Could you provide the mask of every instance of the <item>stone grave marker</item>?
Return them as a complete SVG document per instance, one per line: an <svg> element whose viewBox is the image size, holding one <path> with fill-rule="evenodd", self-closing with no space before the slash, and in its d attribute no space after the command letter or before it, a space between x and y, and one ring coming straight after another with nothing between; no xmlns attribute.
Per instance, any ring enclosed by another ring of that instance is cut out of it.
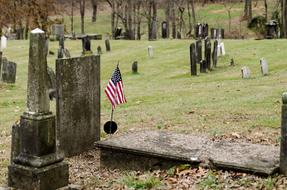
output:
<svg viewBox="0 0 287 190"><path fill-rule="evenodd" d="M62 24L56 24L52 25L52 31L53 33L51 34L55 35L57 40L59 40L61 36L64 36L64 25Z"/></svg>
<svg viewBox="0 0 287 190"><path fill-rule="evenodd" d="M201 60L203 61L200 61L200 73L207 73L207 62L205 60Z"/></svg>
<svg viewBox="0 0 287 190"><path fill-rule="evenodd" d="M284 174L286 177L287 173L287 92L284 92L282 95L282 104L281 111L282 109L281 116L281 133L280 154L280 173Z"/></svg>
<svg viewBox="0 0 287 190"><path fill-rule="evenodd" d="M197 40L196 43L196 50L197 58L197 62L199 65L202 59L202 41L201 40Z"/></svg>
<svg viewBox="0 0 287 190"><path fill-rule="evenodd" d="M235 66L235 63L233 57L230 62L230 66Z"/></svg>
<svg viewBox="0 0 287 190"><path fill-rule="evenodd" d="M242 76L243 79L247 79L250 78L251 74L251 72L249 68L245 66L241 68L241 72Z"/></svg>
<svg viewBox="0 0 287 190"><path fill-rule="evenodd" d="M226 52L225 51L225 47L223 42L221 42L220 45L220 54L223 56L225 56Z"/></svg>
<svg viewBox="0 0 287 190"><path fill-rule="evenodd" d="M31 189L40 190L57 189L68 185L69 175L68 166L69 165L63 162L64 156L60 153L56 147L56 134L55 117L50 111L47 82L47 55L45 47L46 43L46 34L41 29L36 29L31 32L30 39L29 61L28 68L27 101L27 109L20 118L20 124L15 124L12 129L11 163L8 167L8 186L17 189Z"/></svg>
<svg viewBox="0 0 287 190"><path fill-rule="evenodd" d="M211 43L209 38L208 37L205 41L205 57L206 65L208 70L211 71Z"/></svg>
<svg viewBox="0 0 287 190"><path fill-rule="evenodd" d="M196 48L194 43L193 42L190 46L190 58L191 74L192 76L196 76L197 74L197 63L196 58L197 60L196 52Z"/></svg>
<svg viewBox="0 0 287 190"><path fill-rule="evenodd" d="M66 156L72 156L83 152L93 147L93 142L100 140L100 55L87 55L79 57L62 59L56 60L56 72L57 100L56 104L57 110L57 133L59 136L59 146L60 150L63 150Z"/></svg>
<svg viewBox="0 0 287 190"><path fill-rule="evenodd" d="M149 58L152 58L154 54L154 50L152 46L148 46L148 54Z"/></svg>
<svg viewBox="0 0 287 190"><path fill-rule="evenodd" d="M1 37L1 45L0 50L2 51L7 48L7 37L3 35Z"/></svg>
<svg viewBox="0 0 287 190"><path fill-rule="evenodd" d="M221 56L221 44L218 39L217 51L217 55L218 57Z"/></svg>
<svg viewBox="0 0 287 190"><path fill-rule="evenodd" d="M111 51L111 48L109 39L106 39L105 41L106 51L109 52Z"/></svg>
<svg viewBox="0 0 287 190"><path fill-rule="evenodd" d="M204 38L208 37L209 27L207 23L206 23L204 24L203 25L203 38Z"/></svg>
<svg viewBox="0 0 287 190"><path fill-rule="evenodd" d="M86 36L82 38L82 55L90 55L92 54L91 45L90 38L87 36Z"/></svg>
<svg viewBox="0 0 287 190"><path fill-rule="evenodd" d="M263 76L267 76L268 74L268 65L267 61L263 58L261 59L260 60L261 72Z"/></svg>
<svg viewBox="0 0 287 190"><path fill-rule="evenodd" d="M17 64L13 62L9 61L6 60L8 59L3 59L2 66L2 74L1 78L3 82L10 83L15 83L16 79L16 74Z"/></svg>
<svg viewBox="0 0 287 190"><path fill-rule="evenodd" d="M215 28L211 28L211 39L216 39L217 35L217 33L215 32L217 32Z"/></svg>
<svg viewBox="0 0 287 190"><path fill-rule="evenodd" d="M167 23L168 22L164 21L162 23L162 38L164 39L168 38L168 28Z"/></svg>
<svg viewBox="0 0 287 190"><path fill-rule="evenodd" d="M216 40L215 39L214 43L212 57L213 63L213 67L216 68L217 66L218 52L217 53L218 49L218 41Z"/></svg>
<svg viewBox="0 0 287 190"><path fill-rule="evenodd" d="M2 69L2 58L3 54L1 50L0 52L0 81L1 79L1 74L2 72L1 73Z"/></svg>
<svg viewBox="0 0 287 190"><path fill-rule="evenodd" d="M64 43L65 39L64 36L60 36L59 39L59 46L58 53L57 57L60 58L65 58L63 57L67 58L71 57L70 53L65 47Z"/></svg>
<svg viewBox="0 0 287 190"><path fill-rule="evenodd" d="M102 50L101 46L98 46L97 49L97 54L100 55L102 54Z"/></svg>
<svg viewBox="0 0 287 190"><path fill-rule="evenodd" d="M136 60L134 63L133 61L132 68L132 73L137 74L138 72L138 63Z"/></svg>

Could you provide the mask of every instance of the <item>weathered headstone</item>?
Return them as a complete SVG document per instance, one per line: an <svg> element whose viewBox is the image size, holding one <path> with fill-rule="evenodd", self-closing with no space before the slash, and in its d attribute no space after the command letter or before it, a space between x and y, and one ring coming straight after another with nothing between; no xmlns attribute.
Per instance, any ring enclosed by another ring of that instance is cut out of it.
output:
<svg viewBox="0 0 287 190"><path fill-rule="evenodd" d="M267 76L268 74L268 65L267 61L263 58L261 59L260 60L261 71L263 76Z"/></svg>
<svg viewBox="0 0 287 190"><path fill-rule="evenodd" d="M284 92L282 96L282 100L281 117L281 135L280 152L280 173L284 174L286 177L287 173L287 92Z"/></svg>
<svg viewBox="0 0 287 190"><path fill-rule="evenodd" d="M2 51L7 48L7 37L3 35L1 37L1 45L0 50Z"/></svg>
<svg viewBox="0 0 287 190"><path fill-rule="evenodd" d="M218 40L217 51L217 56L221 56L221 44Z"/></svg>
<svg viewBox="0 0 287 190"><path fill-rule="evenodd" d="M202 41L201 40L197 40L196 43L196 50L197 58L197 62L199 65L202 59Z"/></svg>
<svg viewBox="0 0 287 190"><path fill-rule="evenodd" d="M213 63L213 67L216 68L217 66L218 52L217 53L218 49L218 41L216 40L215 39L214 43L212 57Z"/></svg>
<svg viewBox="0 0 287 190"><path fill-rule="evenodd" d="M1 74L2 72L1 73L2 69L2 58L3 54L1 50L0 52L0 81L1 79Z"/></svg>
<svg viewBox="0 0 287 190"><path fill-rule="evenodd" d="M197 74L197 63L196 58L197 60L196 52L196 48L194 43L193 42L190 46L190 58L191 74L192 76L196 76Z"/></svg>
<svg viewBox="0 0 287 190"><path fill-rule="evenodd" d="M87 36L86 36L82 38L82 55L90 55L92 54L91 45L90 38Z"/></svg>
<svg viewBox="0 0 287 190"><path fill-rule="evenodd" d="M15 83L16 79L16 74L17 64L13 62L5 60L6 59L3 59L2 66L2 74L1 78L3 82L10 83Z"/></svg>
<svg viewBox="0 0 287 190"><path fill-rule="evenodd" d="M164 21L162 23L162 38L164 39L168 38L168 28L167 23L168 22Z"/></svg>
<svg viewBox="0 0 287 190"><path fill-rule="evenodd" d="M209 38L208 37L205 41L205 59L207 67L207 68L210 72L212 68L211 67L211 43Z"/></svg>
<svg viewBox="0 0 287 190"><path fill-rule="evenodd" d="M207 73L207 62L204 60L203 59L200 63L200 73Z"/></svg>
<svg viewBox="0 0 287 190"><path fill-rule="evenodd" d="M242 76L243 79L247 79L250 78L251 74L251 72L249 68L245 66L241 68L241 72Z"/></svg>
<svg viewBox="0 0 287 190"><path fill-rule="evenodd" d="M221 42L220 45L220 54L223 56L225 56L226 52L225 51L225 47L223 42Z"/></svg>
<svg viewBox="0 0 287 190"><path fill-rule="evenodd" d="M152 58L154 54L154 51L152 46L148 46L148 54L149 58Z"/></svg>
<svg viewBox="0 0 287 190"><path fill-rule="evenodd" d="M81 153L93 147L94 142L100 139L100 55L92 55L90 56L86 56L64 59L59 59L56 61L57 101L56 105L57 109L57 133L59 136L59 144L60 150L64 151L66 156L70 156Z"/></svg>
<svg viewBox="0 0 287 190"><path fill-rule="evenodd" d="M211 28L211 39L216 39L217 35L217 33L215 32L217 32L215 28Z"/></svg>
<svg viewBox="0 0 287 190"><path fill-rule="evenodd" d="M105 41L106 51L109 52L111 51L111 48L109 39L106 39Z"/></svg>
<svg viewBox="0 0 287 190"><path fill-rule="evenodd" d="M30 39L29 64L28 69L27 102L27 109L21 117L19 125L14 125L12 134L11 163L8 169L8 185L13 188L26 190L31 189L40 190L57 189L68 185L68 179L69 177L68 164L61 161L65 158L56 148L56 134L55 117L50 111L47 82L47 54L45 50L46 36L44 32L40 29L36 29L31 32Z"/></svg>
<svg viewBox="0 0 287 190"><path fill-rule="evenodd" d="M62 24L54 24L52 27L52 34L55 35L57 40L60 40L58 39L62 36L64 36L64 25Z"/></svg>
<svg viewBox="0 0 287 190"><path fill-rule="evenodd" d="M100 55L102 54L102 50L101 46L98 46L97 49L97 54Z"/></svg>
<svg viewBox="0 0 287 190"><path fill-rule="evenodd" d="M132 71L134 74L138 73L138 63L136 60L134 63L133 61L132 67Z"/></svg>
<svg viewBox="0 0 287 190"><path fill-rule="evenodd" d="M207 23L203 24L203 38L204 38L208 37L209 29L209 27Z"/></svg>
<svg viewBox="0 0 287 190"><path fill-rule="evenodd" d="M65 58L63 57L67 58L71 57L70 53L65 47L64 43L65 39L64 36L60 36L59 39L59 46L58 53L57 57L60 58Z"/></svg>

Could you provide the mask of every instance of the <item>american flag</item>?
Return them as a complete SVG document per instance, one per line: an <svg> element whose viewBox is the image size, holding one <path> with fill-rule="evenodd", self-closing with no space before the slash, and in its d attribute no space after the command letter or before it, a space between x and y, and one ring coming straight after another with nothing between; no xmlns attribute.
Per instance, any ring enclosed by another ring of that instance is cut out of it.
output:
<svg viewBox="0 0 287 190"><path fill-rule="evenodd" d="M121 104L126 103L126 99L123 90L123 86L121 74L118 65L117 67L114 72L113 71L112 77L109 82L106 88L105 87L105 92L112 105L113 109L115 109L116 105L117 105Z"/></svg>

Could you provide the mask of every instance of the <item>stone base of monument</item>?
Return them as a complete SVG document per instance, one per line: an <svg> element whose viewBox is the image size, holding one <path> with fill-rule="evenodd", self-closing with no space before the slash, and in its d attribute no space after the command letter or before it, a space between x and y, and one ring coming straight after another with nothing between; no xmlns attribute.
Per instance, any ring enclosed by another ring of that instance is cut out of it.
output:
<svg viewBox="0 0 287 190"><path fill-rule="evenodd" d="M11 187L18 189L26 190L31 189L48 190L57 189L67 185L68 183L69 175L68 164L63 162L61 162L52 165L40 168L34 168L28 167L21 165L13 164L8 167L9 175L8 182L8 186Z"/></svg>
<svg viewBox="0 0 287 190"><path fill-rule="evenodd" d="M141 131L113 138L103 141L97 142L96 146L100 148L101 156L100 160L102 168L103 167L140 170L155 169L164 169L178 164L187 163L196 166L200 164L207 164L211 167L230 170L236 170L266 175L274 174L279 168L279 147L271 145L264 145L244 143L233 143L226 141L213 141L206 137L195 136L193 135L177 134L169 132L159 131Z"/></svg>

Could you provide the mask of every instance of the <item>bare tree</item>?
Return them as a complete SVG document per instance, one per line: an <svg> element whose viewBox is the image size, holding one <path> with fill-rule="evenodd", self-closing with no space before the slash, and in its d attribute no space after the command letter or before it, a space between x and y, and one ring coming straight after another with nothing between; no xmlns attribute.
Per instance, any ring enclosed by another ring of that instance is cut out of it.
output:
<svg viewBox="0 0 287 190"><path fill-rule="evenodd" d="M281 26L282 24L281 30L282 36L283 38L287 38L287 0L281 0L281 18L282 22Z"/></svg>
<svg viewBox="0 0 287 190"><path fill-rule="evenodd" d="M92 16L92 22L96 22L97 20L97 16L98 4L98 0L91 0L92 7L93 11Z"/></svg>
<svg viewBox="0 0 287 190"><path fill-rule="evenodd" d="M81 33L84 34L85 32L85 19L84 21L85 17L85 12L86 4L86 0L79 0L80 11L81 19Z"/></svg>
<svg viewBox="0 0 287 190"><path fill-rule="evenodd" d="M244 18L248 20L248 22L249 24L252 19L252 0L245 0L244 13Z"/></svg>

